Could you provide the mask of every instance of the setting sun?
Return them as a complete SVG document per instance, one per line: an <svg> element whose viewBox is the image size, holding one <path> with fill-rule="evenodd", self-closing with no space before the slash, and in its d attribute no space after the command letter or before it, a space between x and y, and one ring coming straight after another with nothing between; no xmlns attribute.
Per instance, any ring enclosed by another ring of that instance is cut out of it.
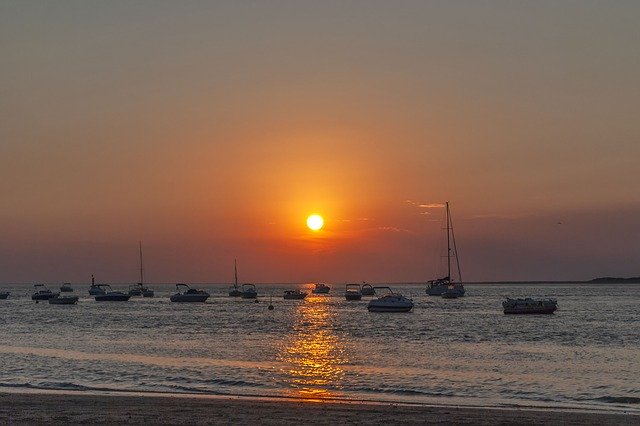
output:
<svg viewBox="0 0 640 426"><path fill-rule="evenodd" d="M324 223L323 219L320 215L314 214L310 215L307 219L307 224L308 228L314 231L318 231L319 230L323 227Z"/></svg>

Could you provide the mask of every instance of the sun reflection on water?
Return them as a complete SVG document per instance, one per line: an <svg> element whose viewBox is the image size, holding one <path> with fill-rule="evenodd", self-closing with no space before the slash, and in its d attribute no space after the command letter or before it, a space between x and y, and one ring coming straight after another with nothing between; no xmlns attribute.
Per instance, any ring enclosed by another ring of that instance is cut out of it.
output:
<svg viewBox="0 0 640 426"><path fill-rule="evenodd" d="M281 345L279 352L279 360L287 364L283 372L287 378L290 388L288 395L307 398L332 398L341 395L335 390L341 387L340 383L344 373L342 366L349 362L344 342L335 334L330 325L330 319L331 313L324 299L320 297L308 297L304 303L300 303L296 310L293 328L289 338Z"/></svg>

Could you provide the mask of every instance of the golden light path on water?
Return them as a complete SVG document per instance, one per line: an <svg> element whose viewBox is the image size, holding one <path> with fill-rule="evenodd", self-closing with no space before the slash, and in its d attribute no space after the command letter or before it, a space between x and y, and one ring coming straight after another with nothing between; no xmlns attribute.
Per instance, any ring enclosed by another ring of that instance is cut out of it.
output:
<svg viewBox="0 0 640 426"><path fill-rule="evenodd" d="M308 296L304 303L299 304L295 313L294 333L291 333L289 338L282 343L279 349L279 361L286 363L287 367L282 371L289 380L289 386L291 390L287 392L289 396L309 398L330 398L339 397L340 393L336 392L334 388L340 388L340 383L345 373L343 366L349 362L348 355L345 342L334 333L329 325L331 313L328 306L321 297Z"/></svg>

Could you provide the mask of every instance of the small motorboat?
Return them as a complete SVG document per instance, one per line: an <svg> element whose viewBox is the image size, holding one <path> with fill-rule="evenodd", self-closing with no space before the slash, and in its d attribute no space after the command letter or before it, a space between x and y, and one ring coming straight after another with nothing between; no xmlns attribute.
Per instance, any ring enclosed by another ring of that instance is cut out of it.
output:
<svg viewBox="0 0 640 426"><path fill-rule="evenodd" d="M73 305L78 303L79 297L77 296L63 296L57 295L54 297L49 299L49 304L64 305Z"/></svg>
<svg viewBox="0 0 640 426"><path fill-rule="evenodd" d="M36 291L33 294L31 298L36 301L43 300L48 300L58 295L60 293L53 292L44 285L42 284L35 284L34 286Z"/></svg>
<svg viewBox="0 0 640 426"><path fill-rule="evenodd" d="M389 287L375 287L376 292L381 291L382 296L376 299L370 301L367 307L368 311L373 312L410 312L414 305L412 300L392 291Z"/></svg>
<svg viewBox="0 0 640 426"><path fill-rule="evenodd" d="M553 314L557 309L557 301L553 299L542 299L538 300L530 298L524 298L512 299L508 297L502 303L504 314Z"/></svg>
<svg viewBox="0 0 640 426"><path fill-rule="evenodd" d="M172 294L170 297L171 302L205 302L210 296L210 294L204 290L198 289L194 289L190 288L187 284L176 284L176 293Z"/></svg>
<svg viewBox="0 0 640 426"><path fill-rule="evenodd" d="M285 290L283 296L284 300L303 300L307 295L307 293L297 289L295 290Z"/></svg>
<svg viewBox="0 0 640 426"><path fill-rule="evenodd" d="M154 290L148 287L144 286L142 288L142 295L145 299L146 298L154 297Z"/></svg>
<svg viewBox="0 0 640 426"><path fill-rule="evenodd" d="M103 294L97 294L94 296L96 301L128 301L131 296L127 293L119 291L115 291L107 284L102 284L98 286L103 290Z"/></svg>
<svg viewBox="0 0 640 426"><path fill-rule="evenodd" d="M10 292L2 291L0 291L0 300L7 299L10 294Z"/></svg>
<svg viewBox="0 0 640 426"><path fill-rule="evenodd" d="M257 292L256 288L254 284L243 284L241 288L241 297L247 299L253 299L257 298Z"/></svg>
<svg viewBox="0 0 640 426"><path fill-rule="evenodd" d="M330 290L330 287L323 283L316 283L314 289L313 287L312 293L317 294L328 294Z"/></svg>
<svg viewBox="0 0 640 426"><path fill-rule="evenodd" d="M65 283L61 286L60 287L60 292L73 292L73 288L71 287L70 283Z"/></svg>
<svg viewBox="0 0 640 426"><path fill-rule="evenodd" d="M369 284L367 284L363 282L363 284L361 287L361 292L363 296L371 296L375 295L375 291L373 287Z"/></svg>
<svg viewBox="0 0 640 426"><path fill-rule="evenodd" d="M100 295L105 293L105 291L100 285L96 285L95 283L95 279L94 275L91 275L91 285L89 289L89 294L93 296Z"/></svg>
<svg viewBox="0 0 640 426"><path fill-rule="evenodd" d="M362 293L361 288L359 284L347 284L345 290L345 299L348 301L358 301L362 299Z"/></svg>

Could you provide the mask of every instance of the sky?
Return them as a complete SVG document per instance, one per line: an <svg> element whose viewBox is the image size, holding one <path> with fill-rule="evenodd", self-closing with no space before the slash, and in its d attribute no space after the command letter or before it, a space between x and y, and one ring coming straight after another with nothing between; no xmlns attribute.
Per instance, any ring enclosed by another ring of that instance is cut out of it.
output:
<svg viewBox="0 0 640 426"><path fill-rule="evenodd" d="M236 258L241 282L385 282L424 281L442 274L443 203L449 200L464 281L525 280L586 280L599 276L640 276L640 256L640 3L635 1L141 1L0 1L0 282L87 282L92 273L105 282L137 282L138 244L142 241L147 277L150 282L231 282ZM317 233L306 228L306 217L314 212L325 217L325 227Z"/></svg>

